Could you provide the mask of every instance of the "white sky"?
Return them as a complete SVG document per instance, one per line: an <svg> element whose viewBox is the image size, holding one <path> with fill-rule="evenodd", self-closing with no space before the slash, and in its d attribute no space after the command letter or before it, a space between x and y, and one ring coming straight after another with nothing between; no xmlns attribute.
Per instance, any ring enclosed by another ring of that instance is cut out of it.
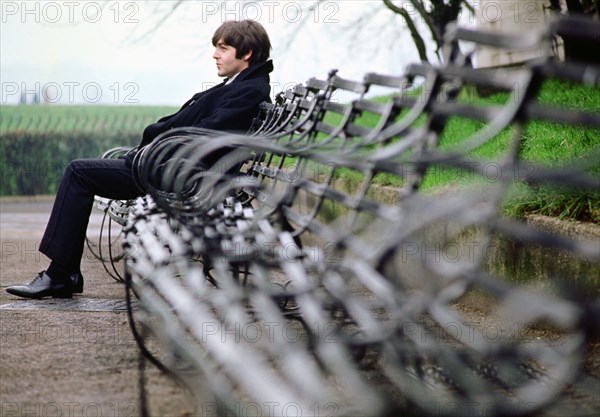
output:
<svg viewBox="0 0 600 417"><path fill-rule="evenodd" d="M325 77L330 69L339 67L341 76L359 80L366 72L373 71L399 75L406 64L418 61L418 56L401 18L387 11L380 0L349 1L265 1L233 2L187 0L155 31L148 34L170 7L170 1L76 1L18 1L0 0L0 75L2 88L1 104L17 104L23 91L32 99L34 93L46 90L51 101L62 104L77 103L163 105L180 105L193 94L220 80L216 75L210 40L213 32L224 20L250 18L260 21L268 31L273 45L274 72L271 76L273 95L294 83L303 82L312 76ZM357 18L372 14L365 29L357 32Z"/></svg>

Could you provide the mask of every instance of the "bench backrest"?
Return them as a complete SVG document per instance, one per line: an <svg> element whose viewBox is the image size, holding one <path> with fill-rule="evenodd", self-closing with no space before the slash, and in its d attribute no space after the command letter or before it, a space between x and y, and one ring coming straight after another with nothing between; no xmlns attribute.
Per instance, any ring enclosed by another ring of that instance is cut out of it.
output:
<svg viewBox="0 0 600 417"><path fill-rule="evenodd" d="M484 264L491 237L500 234L520 242L561 249L594 263L600 262L596 242L560 237L499 216L498 208L512 182L557 184L599 193L598 179L587 172L595 161L568 171L530 164L521 158L525 125L533 118L600 128L599 113L552 108L535 101L542 81L555 77L598 88L600 68L594 65L556 62L550 58L551 37L559 30L565 37L580 21L550 24L550 30L529 35L487 34L461 29L448 29L446 65L410 65L402 76L367 74L362 81L346 80L336 73L308 88L296 87L265 107L252 135L210 134L190 128L170 132L152 144L137 162L141 180L157 206L131 216L131 269L137 273L137 290L149 309L169 323L161 334L200 371L219 369L223 374L210 386L224 401L297 403L306 411L312 404L333 401L359 415L385 415L385 396L358 369L370 366L413 403L434 414L436 404L478 404L475 413L503 415L517 413L519 404L546 405L567 384L574 380L591 317L576 302L561 295L539 294L493 276ZM510 340L486 338L482 328L469 327L469 311L461 297L484 293L489 307L500 311L496 323L543 324L557 329L566 342L558 352L544 339L532 351L523 333ZM515 69L474 70L455 46L464 41L504 48L530 48L543 51L539 60ZM478 187L432 194L425 189L427 176L454 170L472 176ZM280 333L267 340L252 341L243 330L253 325L286 330L292 322L304 336L293 344ZM475 96L475 90L505 91L499 103L482 105ZM570 34L583 37L598 30L597 24L583 23ZM470 131L455 131L455 119L472 121ZM485 147L500 143L500 157L489 158ZM367 100L371 91L388 91L380 101ZM203 323L215 324L215 333L208 336ZM171 336L184 328L192 338ZM152 226L149 216L169 221ZM545 374L560 383L545 384ZM335 101L343 91L344 101Z"/></svg>

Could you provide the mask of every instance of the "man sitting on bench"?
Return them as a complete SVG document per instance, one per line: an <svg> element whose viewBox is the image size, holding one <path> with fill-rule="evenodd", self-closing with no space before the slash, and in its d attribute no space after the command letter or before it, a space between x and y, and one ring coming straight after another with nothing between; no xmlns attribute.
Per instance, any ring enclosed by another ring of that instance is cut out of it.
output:
<svg viewBox="0 0 600 417"><path fill-rule="evenodd" d="M80 264L83 253L87 227L95 196L121 200L133 199L145 194L136 184L131 173L131 153L124 159L79 159L69 163L61 180L48 224L40 245L40 251L51 259L48 269L39 273L29 284L7 287L6 291L11 294L27 298L40 298L48 296L56 298L71 298L73 294L83 292L83 278L80 271ZM205 91L196 94L174 114L163 118L145 128L140 147L149 144L159 135L171 129L181 127L195 127L234 132L247 131L259 109L259 103L270 100L270 74L274 67L269 57L271 46L268 35L262 25L254 20L226 21L215 31L212 40L218 76L226 78L223 82Z"/></svg>

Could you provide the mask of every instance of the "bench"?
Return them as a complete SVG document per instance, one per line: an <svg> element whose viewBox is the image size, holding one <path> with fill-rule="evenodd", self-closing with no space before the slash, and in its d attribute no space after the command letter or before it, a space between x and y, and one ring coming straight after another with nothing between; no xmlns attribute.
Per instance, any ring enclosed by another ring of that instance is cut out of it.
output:
<svg viewBox="0 0 600 417"><path fill-rule="evenodd" d="M536 290L496 277L484 264L491 240L499 236L523 243L563 250L589 262L600 263L597 241L559 236L498 214L498 208L514 180L532 184L557 184L600 193L598 178L586 172L597 162L561 169L532 164L519 158L527 121L539 119L600 129L600 114L545 106L535 100L543 80L558 78L596 88L600 85L600 68L585 63L555 62L549 53L554 35L588 37L599 30L599 23L575 18L552 19L546 32L494 35L453 27L447 31L444 66L411 65L399 76L369 73L360 81L348 80L333 70L325 80L314 79L280 94L273 104L264 104L250 134L229 134L186 128L167 132L135 156L134 167L140 186L149 193L129 207L124 233L125 280L138 299L137 319L161 342L160 360L142 345L144 351L193 390L205 415L258 413L262 415L341 415L382 416L417 410L438 415L489 415L528 414L548 406L569 385L578 390L587 339L597 333L598 305ZM542 50L542 57L521 67L486 71L471 69L469 56L459 52L459 41L499 48ZM452 169L472 175L475 186L437 194L421 189L427 174L438 169ZM453 118L474 119L479 127L454 145L440 147L440 138L451 128ZM492 161L477 156L477 151L510 128L504 155ZM467 98L476 89L491 89L508 94L501 104L485 106ZM465 299L485 300L487 321L478 321ZM552 330L553 340L530 338L540 328ZM496 338L489 335L489 323L499 330ZM384 100L369 99L374 91ZM349 186L343 178L355 178Z"/></svg>
<svg viewBox="0 0 600 417"><path fill-rule="evenodd" d="M105 270L112 278L119 282L124 282L124 279L116 264L123 259L122 244L122 234L120 229L126 224L128 215L135 200L117 200L96 196L94 200L94 208L103 214L100 231L96 241L86 237L86 245L92 255L102 263ZM317 101L310 99L326 89L327 83L312 77L305 85L299 84L292 89L282 92L277 96L275 104L265 102L261 104L261 114L256 117L248 132L249 135L263 135L276 126L285 126L292 131L300 128L295 129L289 121L291 117L297 117L301 112L307 119L314 113ZM123 156L133 149L129 147L116 147L106 151L99 157L104 158L117 158ZM211 135L219 133L203 130L203 133ZM303 125L305 120L297 120L298 126ZM113 236L115 230L117 235Z"/></svg>

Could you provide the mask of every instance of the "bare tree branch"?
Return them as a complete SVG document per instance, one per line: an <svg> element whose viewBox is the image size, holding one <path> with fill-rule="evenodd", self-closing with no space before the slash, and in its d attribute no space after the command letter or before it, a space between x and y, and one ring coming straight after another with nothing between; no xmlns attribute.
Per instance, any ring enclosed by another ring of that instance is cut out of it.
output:
<svg viewBox="0 0 600 417"><path fill-rule="evenodd" d="M475 8L471 5L469 4L467 0L461 0L461 4L472 14L476 13L475 12Z"/></svg>
<svg viewBox="0 0 600 417"><path fill-rule="evenodd" d="M422 18L424 23L431 33L432 39L437 46L434 51L439 61L443 59L440 53L443 42L443 34L445 24L456 19L461 7L464 7L474 14L474 10L467 0L430 0L432 9L428 11L425 6L425 0L410 0L411 4ZM384 7L379 10L389 9L403 18L410 33L414 44L418 52L420 60L424 62L429 62L428 53L428 46L419 32L415 22L411 16L412 11L407 10L404 6L394 3L394 0L382 0ZM150 29L146 30L142 35L135 38L132 42L138 42L144 39L157 30L169 20L185 2L185 0L175 0L171 2L160 2L161 6L168 4L167 6L157 8L155 14L157 19ZM285 40L284 49L289 49L309 23L312 13L303 13L295 25L291 26ZM369 26L369 22L376 13L366 13L362 10L359 16L347 30L357 38L359 33ZM303 11L313 12L323 5L327 0L315 0L311 2L306 2L306 7L302 7ZM259 3L263 0L254 0ZM224 0L223 4L228 2Z"/></svg>
<svg viewBox="0 0 600 417"><path fill-rule="evenodd" d="M431 16L425 9L422 3L422 0L410 0L413 6L419 13L424 20L429 29L436 44L439 45L442 43L442 35L439 30L436 24Z"/></svg>
<svg viewBox="0 0 600 417"><path fill-rule="evenodd" d="M166 14L161 17L154 26L145 32L140 36L133 42L138 42L142 40L154 32L168 20L184 2L184 0L176 0Z"/></svg>
<svg viewBox="0 0 600 417"><path fill-rule="evenodd" d="M305 26L308 21L309 17L309 13L303 13L300 22L299 20L299 25L295 26L295 30L291 34L287 40L284 49L290 49L294 41L300 32L301 29ZM309 7L308 10L312 11L326 0L318 0L317 2Z"/></svg>
<svg viewBox="0 0 600 417"><path fill-rule="evenodd" d="M408 27L422 62L429 62L427 55L425 42L424 42L407 10L400 6L395 5L391 0L383 0L384 5L389 9L395 13L400 14L404 19Z"/></svg>

